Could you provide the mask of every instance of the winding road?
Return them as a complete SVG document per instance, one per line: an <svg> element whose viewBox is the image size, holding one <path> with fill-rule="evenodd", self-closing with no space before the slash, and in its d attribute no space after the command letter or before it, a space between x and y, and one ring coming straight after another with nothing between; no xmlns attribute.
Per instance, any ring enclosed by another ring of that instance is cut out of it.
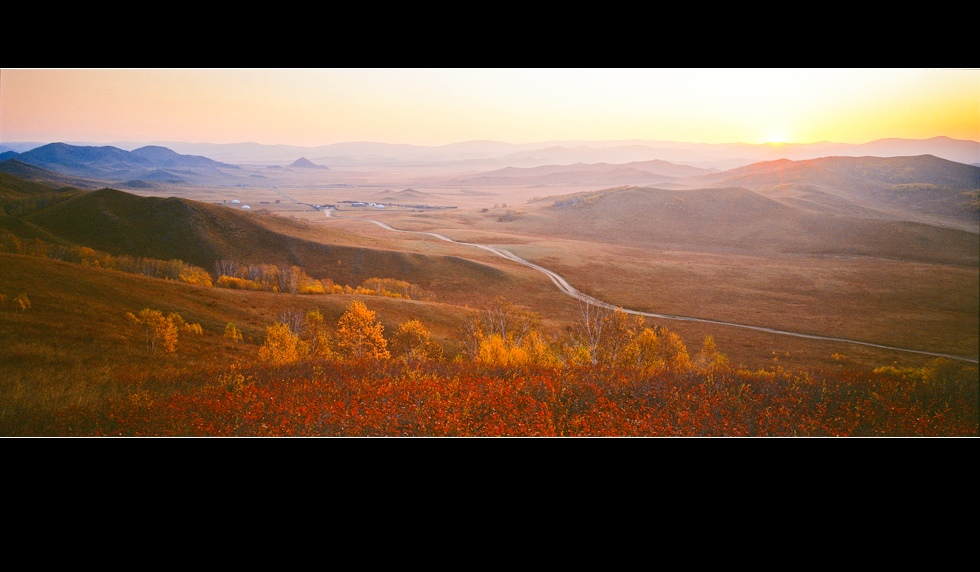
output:
<svg viewBox="0 0 980 572"><path fill-rule="evenodd" d="M619 309L626 313L647 317L670 320L696 322L740 328L786 336L858 345L882 349L944 358L973 363L979 363L977 358L925 351L879 344L837 337L803 333L746 324L709 319L647 312L623 308L608 303L586 294L576 289L563 277L548 269L524 259L507 250L488 245L458 241L439 233L420 231L401 230L379 221L358 217L333 217L342 220L358 220L375 224L384 229L394 232L424 235L455 244L483 249L496 255L537 270L550 278L560 291L583 302L597 306L614 310ZM328 209L326 217L332 216Z"/></svg>

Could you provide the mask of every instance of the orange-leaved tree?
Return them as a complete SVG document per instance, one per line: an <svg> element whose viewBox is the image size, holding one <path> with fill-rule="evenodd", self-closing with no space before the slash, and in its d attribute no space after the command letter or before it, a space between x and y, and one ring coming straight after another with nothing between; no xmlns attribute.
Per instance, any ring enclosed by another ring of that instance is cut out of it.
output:
<svg viewBox="0 0 980 572"><path fill-rule="evenodd" d="M338 349L345 357L356 360L363 359L387 359L391 356L387 346L387 341L383 335L383 326L376 318L376 312L367 309L364 303L358 300L353 300L348 306L344 313L338 321L336 332Z"/></svg>

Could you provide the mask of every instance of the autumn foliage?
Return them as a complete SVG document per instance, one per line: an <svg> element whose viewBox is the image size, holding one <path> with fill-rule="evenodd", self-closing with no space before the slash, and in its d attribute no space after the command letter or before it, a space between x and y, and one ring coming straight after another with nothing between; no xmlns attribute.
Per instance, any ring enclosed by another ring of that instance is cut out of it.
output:
<svg viewBox="0 0 980 572"><path fill-rule="evenodd" d="M422 322L414 318L399 325L389 342L377 315L360 300L352 300L336 324L328 324L319 310L269 326L257 358L223 370L186 372L185 391L153 397L137 391L125 399L114 399L99 408L68 407L42 431L63 435L244 436L605 436L628 437L679 436L978 436L977 368L939 358L920 368L881 367L873 371L789 371L778 367L753 371L732 367L709 335L692 359L679 336L664 328L652 328L619 310L582 309L594 320L588 328L583 323L564 340L550 339L538 329L538 319L526 309L498 300L461 328L474 336L468 342L473 352L447 361ZM132 319L146 330L146 344L164 346L168 327L179 322L148 308Z"/></svg>
<svg viewBox="0 0 980 572"><path fill-rule="evenodd" d="M379 362L341 360L318 362L308 360L277 367L256 365L230 370L207 379L197 379L198 389L147 402L145 398L122 399L99 411L70 408L50 430L55 433L74 435L242 436L806 436L977 436L976 372L938 364L921 370L822 374L800 372L727 370L718 374L668 371L642 375L618 369L582 367L490 369L468 362L436 362L423 370L398 360Z"/></svg>
<svg viewBox="0 0 980 572"><path fill-rule="evenodd" d="M368 310L365 304L358 300L353 300L338 322L337 327L337 348L346 357L357 360L362 359L388 359L391 355L387 348L387 341L383 334L383 327L377 319L375 312Z"/></svg>

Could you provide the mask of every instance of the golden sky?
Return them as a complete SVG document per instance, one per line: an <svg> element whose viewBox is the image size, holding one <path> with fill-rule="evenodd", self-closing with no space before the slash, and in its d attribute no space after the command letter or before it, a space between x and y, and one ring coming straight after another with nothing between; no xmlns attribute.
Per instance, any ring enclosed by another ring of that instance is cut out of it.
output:
<svg viewBox="0 0 980 572"><path fill-rule="evenodd" d="M859 69L554 68L316 69L5 69L0 70L0 142L185 142L286 144L312 146L351 141L438 145L475 140L492 140L513 143L592 140L658 140L713 143L816 142L863 143L887 137L922 138L941 136L980 141L980 69L897 68Z"/></svg>

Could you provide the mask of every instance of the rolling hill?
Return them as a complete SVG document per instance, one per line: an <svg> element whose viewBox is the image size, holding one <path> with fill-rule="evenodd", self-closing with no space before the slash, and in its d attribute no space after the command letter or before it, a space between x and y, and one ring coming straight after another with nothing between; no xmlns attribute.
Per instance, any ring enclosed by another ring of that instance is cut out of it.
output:
<svg viewBox="0 0 980 572"><path fill-rule="evenodd" d="M442 200L432 194L409 188L399 191L385 190L372 195L380 200L382 199L387 202L396 203L406 202L413 203L427 203L431 204Z"/></svg>
<svg viewBox="0 0 980 572"><path fill-rule="evenodd" d="M797 206L804 206L804 202L814 209L843 214L914 221L980 232L980 211L977 206L977 194L980 189L980 168L927 155L908 157L831 157L802 161L781 160L762 162L714 174L687 178L682 182L689 188L712 186L743 187L783 201L795 202Z"/></svg>
<svg viewBox="0 0 980 572"><path fill-rule="evenodd" d="M684 165L679 165L659 160L621 164L597 163L579 163L568 165L545 165L534 167L508 167L475 175L471 175L453 180L452 184L481 185L514 185L539 186L565 184L601 185L615 186L629 184L633 185L670 184L680 178L706 175L713 171Z"/></svg>
<svg viewBox="0 0 980 572"><path fill-rule="evenodd" d="M507 284L508 276L494 267L452 256L437 256L345 245L329 244L310 239L308 230L292 227L298 223L286 219L179 198L142 197L108 188L79 194L20 218L21 234L30 231L56 237L63 242L85 246L116 255L122 254L167 260L176 259L213 271L218 260L233 259L240 262L299 266L315 278L331 278L335 283L356 285L371 277L394 278L408 281L436 293L439 298L459 298ZM296 236L305 232L307 237Z"/></svg>
<svg viewBox="0 0 980 572"><path fill-rule="evenodd" d="M105 183L96 179L68 175L26 163L16 158L11 158L0 162L0 172L23 179L46 184L52 186L69 186L81 189L94 189L104 186Z"/></svg>
<svg viewBox="0 0 980 572"><path fill-rule="evenodd" d="M26 179L15 175L0 171L0 199L22 199L46 194L62 192L65 189L55 187L44 183Z"/></svg>
<svg viewBox="0 0 980 572"><path fill-rule="evenodd" d="M798 254L832 256L866 256L972 265L977 265L979 244L975 233L959 229L851 213L843 206L831 213L802 208L742 187L704 188L683 191L644 187L623 188L551 198L551 207L509 223L531 234L568 236L577 239L659 249L701 250L708 252L762 255Z"/></svg>

